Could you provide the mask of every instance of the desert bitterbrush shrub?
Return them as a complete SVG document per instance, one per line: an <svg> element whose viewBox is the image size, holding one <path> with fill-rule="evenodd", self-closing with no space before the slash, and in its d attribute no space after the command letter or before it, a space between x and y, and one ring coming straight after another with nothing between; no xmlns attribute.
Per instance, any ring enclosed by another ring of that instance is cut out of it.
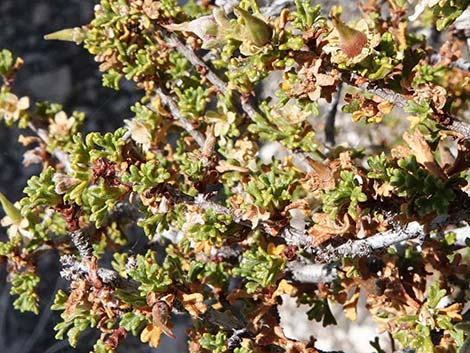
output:
<svg viewBox="0 0 470 353"><path fill-rule="evenodd" d="M57 292L52 309L61 311L62 321L56 325L57 339L67 338L74 347L83 331L93 327L102 334L91 350L112 353L129 333L152 347L158 347L161 334L174 337L172 312L180 312L193 319L188 334L190 352L315 352L315 338L301 342L284 336L277 311L283 294L311 307L307 317L327 325L337 324L328 303L342 304L348 318L355 320L360 291L367 296L367 307L383 331L388 331L399 346L424 353L454 352L467 345L463 308L470 298L469 238L459 239L454 231L470 220L468 186L470 125L462 119L470 104L470 66L463 56L465 33L448 29L469 5L468 0L420 1L411 17L408 1L369 1L360 18L349 21L338 6L326 11L306 0L298 0L282 9L258 6L255 0L246 0L220 7L206 1L181 4L174 0L101 0L89 24L47 35L47 39L69 40L81 45L99 62L104 86L119 90L121 80L131 80L145 95L129 109L135 114L114 132L83 134L84 113L65 111L59 103L33 102L14 93L14 79L23 62L6 49L1 51L0 118L7 127L16 125L29 133L19 139L26 148L25 164L41 163L43 172L29 179L24 198L13 204L0 193L8 239L0 244L0 260L8 266L15 309L39 312L37 259L49 250L61 253L62 277L71 282L69 290ZM366 145L335 145L333 120L339 106L363 132L372 133L380 126L389 126L389 134L378 150ZM434 26L447 34L442 47L433 49L416 29ZM150 246L139 254L129 250L130 226L141 228ZM263 93L265 79L278 73L278 87ZM406 131L393 135L401 123ZM325 101L330 110L321 114Z"/></svg>

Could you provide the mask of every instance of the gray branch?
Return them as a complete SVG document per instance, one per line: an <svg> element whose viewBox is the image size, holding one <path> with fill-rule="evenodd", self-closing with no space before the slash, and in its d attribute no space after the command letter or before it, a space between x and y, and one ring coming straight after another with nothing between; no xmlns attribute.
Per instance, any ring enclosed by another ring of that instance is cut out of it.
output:
<svg viewBox="0 0 470 353"><path fill-rule="evenodd" d="M220 311L210 308L207 312L203 314L202 319L204 321L211 323L211 324L220 326L227 330L238 330L243 329L245 325L238 319L236 317L225 312Z"/></svg>
<svg viewBox="0 0 470 353"><path fill-rule="evenodd" d="M158 30L162 32L168 40L169 44L175 47L177 51L181 53L193 66L201 68L206 78L224 95L232 94L233 101L232 102L239 111L246 114L252 121L255 121L257 116L261 115L254 106L250 103L249 98L241 96L239 92L230 90L225 82L219 78L203 60L189 47L182 43L176 35L159 26ZM304 171L308 173L313 171L313 168L307 163L303 163ZM298 159L305 159L305 156L298 156ZM297 155L297 153L291 151L290 155Z"/></svg>
<svg viewBox="0 0 470 353"><path fill-rule="evenodd" d="M204 61L197 56L193 50L181 42L178 37L174 34L161 27L157 28L163 33L168 40L169 44L177 49L193 66L202 68L205 72L206 77L221 93L225 95L229 93L229 90L227 86L224 81L219 78L208 66Z"/></svg>
<svg viewBox="0 0 470 353"><path fill-rule="evenodd" d="M71 239L74 245L77 249L82 259L91 259L92 255L92 250L93 250L89 241L93 233L96 232L96 228L92 225L85 228L79 229L75 231L70 233Z"/></svg>
<svg viewBox="0 0 470 353"><path fill-rule="evenodd" d="M256 116L259 115L255 107L250 104L247 99L241 97L237 91L231 91L223 80L219 78L219 76L213 72L209 66L189 47L182 43L176 35L167 31L165 28L161 28L162 33L168 38L169 44L175 47L193 66L201 68L204 72L206 78L224 95L232 94L234 99L234 103L237 108L247 114L247 115L251 120L255 120Z"/></svg>
<svg viewBox="0 0 470 353"><path fill-rule="evenodd" d="M91 259L92 255L92 248L90 242L91 238L98 230L93 223L92 223L85 227L69 233L69 235L74 245L83 259ZM137 209L133 204L122 202L117 202L113 210L104 219L102 227L107 227L110 223L118 221L122 224L128 223L134 221L137 217Z"/></svg>
<svg viewBox="0 0 470 353"><path fill-rule="evenodd" d="M446 125L446 127L461 134L466 139L470 139L470 125L464 122L460 121L456 119L452 119L451 123L448 125Z"/></svg>
<svg viewBox="0 0 470 353"><path fill-rule="evenodd" d="M330 245L318 252L315 257L318 261L328 263L334 262L342 259L340 258L357 256L361 257L371 255L374 251L385 249L395 244L408 240L422 237L425 234L423 226L416 222L411 222L405 226L398 229L399 230L392 229L384 232L378 233L373 236L359 240L349 241L337 247L334 247Z"/></svg>
<svg viewBox="0 0 470 353"><path fill-rule="evenodd" d="M337 278L338 274L334 264L319 264L313 263L305 259L300 260L296 260L288 263L287 268L287 272L291 273L293 279L299 282L304 283L328 283L332 282Z"/></svg>
<svg viewBox="0 0 470 353"><path fill-rule="evenodd" d="M283 9L287 9L291 8L294 4L294 0L275 0L267 2L270 4L260 8L261 13L266 17L277 16L281 13Z"/></svg>
<svg viewBox="0 0 470 353"><path fill-rule="evenodd" d="M470 61L466 60L462 58L460 58L455 61L451 61L447 66L452 68L456 68L465 71L470 71ZM436 64L440 63L443 59L441 55L437 53L435 53L431 55L430 59L430 63L432 64Z"/></svg>
<svg viewBox="0 0 470 353"><path fill-rule="evenodd" d="M202 133L195 129L190 121L184 117L182 115L176 103L171 96L167 95L160 87L156 87L156 92L159 97L164 105L167 106L170 112L175 119L180 122L181 126L189 133L200 147L204 147L205 143L205 139ZM149 106L150 110L154 110L150 105Z"/></svg>
<svg viewBox="0 0 470 353"><path fill-rule="evenodd" d="M83 262L78 260L74 255L65 255L60 258L62 269L60 273L61 277L68 281L76 281L90 278L90 269L88 265ZM139 284L139 283L131 279L127 279L120 276L115 270L100 267L96 270L96 274L103 284L108 285L113 288L118 288L130 293L137 293Z"/></svg>
<svg viewBox="0 0 470 353"><path fill-rule="evenodd" d="M291 245L299 247L301 249L309 251L307 252L312 252L313 242L313 238L304 232L300 232L295 229L291 227L287 227L281 232L281 237L286 241L287 245Z"/></svg>

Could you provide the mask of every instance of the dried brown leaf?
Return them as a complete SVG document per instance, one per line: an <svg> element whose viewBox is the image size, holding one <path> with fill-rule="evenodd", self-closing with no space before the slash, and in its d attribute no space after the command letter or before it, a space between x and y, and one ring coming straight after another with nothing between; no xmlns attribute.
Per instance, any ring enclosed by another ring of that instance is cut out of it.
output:
<svg viewBox="0 0 470 353"><path fill-rule="evenodd" d="M345 313L345 315L349 320L354 321L357 319L357 305L359 300L360 294L360 287L357 287L355 291L349 300L346 301L343 305L343 309Z"/></svg>
<svg viewBox="0 0 470 353"><path fill-rule="evenodd" d="M322 163L310 160L310 164L313 170L312 172L307 174L302 181L302 185L309 191L312 192L318 190L332 190L335 186L334 170L328 166Z"/></svg>
<svg viewBox="0 0 470 353"><path fill-rule="evenodd" d="M253 229L257 227L260 222L267 221L270 219L270 213L267 211L260 208L259 206L252 204L247 211L243 214L242 219L250 221Z"/></svg>
<svg viewBox="0 0 470 353"><path fill-rule="evenodd" d="M146 343L148 342L150 347L155 348L159 346L161 334L161 330L159 327L149 324L151 325L147 325L141 333L140 338L141 342Z"/></svg>
<svg viewBox="0 0 470 353"><path fill-rule="evenodd" d="M424 137L420 131L416 130L414 134L407 133L406 131L403 135L403 139L407 142L416 158L417 162L422 165L433 175L439 178L444 179L446 178L445 174L435 160L434 155Z"/></svg>
<svg viewBox="0 0 470 353"><path fill-rule="evenodd" d="M394 188L391 184L386 182L381 184L377 182L374 182L374 189L376 193L375 195L376 197L378 196L389 197L391 196L391 192Z"/></svg>
<svg viewBox="0 0 470 353"><path fill-rule="evenodd" d="M192 317L201 317L199 316L207 311L207 305L203 303L204 299L204 296L200 293L195 293L189 294L183 293L181 302L182 301L183 305L188 312Z"/></svg>
<svg viewBox="0 0 470 353"><path fill-rule="evenodd" d="M261 346L276 345L283 348L286 353L317 353L316 349L309 346L311 342L303 341L297 341L286 337L281 326L278 324L274 318L268 316L265 319L266 323L263 326L260 333L256 336L255 340L256 344Z"/></svg>
<svg viewBox="0 0 470 353"><path fill-rule="evenodd" d="M346 213L343 217L344 223L337 223L329 214L323 213L316 213L312 215L312 219L315 223L308 231L309 235L315 238L314 243L318 245L328 240L332 237L336 235L342 235L348 232L350 225L349 217Z"/></svg>
<svg viewBox="0 0 470 353"><path fill-rule="evenodd" d="M282 279L279 283L278 287L273 294L273 297L276 297L285 294L287 294L291 296L296 294L295 293L297 292L297 288L292 285L284 279Z"/></svg>
<svg viewBox="0 0 470 353"><path fill-rule="evenodd" d="M461 321L462 319L462 314L461 316L462 308L462 304L460 303L454 303L442 309L439 309L438 312L441 315L445 315L449 317L453 320Z"/></svg>

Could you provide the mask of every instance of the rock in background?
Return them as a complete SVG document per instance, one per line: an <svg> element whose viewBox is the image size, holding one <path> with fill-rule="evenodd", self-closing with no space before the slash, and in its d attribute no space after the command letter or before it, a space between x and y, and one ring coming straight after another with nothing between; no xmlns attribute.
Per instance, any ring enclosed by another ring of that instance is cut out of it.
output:
<svg viewBox="0 0 470 353"><path fill-rule="evenodd" d="M68 114L75 110L86 112L87 119L84 132L97 131L103 132L112 131L122 125L122 120L133 116L128 107L142 95L130 84L117 91L101 86L101 78L97 64L85 49L70 42L47 41L43 39L44 35L61 29L83 25L91 21L95 0L0 0L0 49L6 48L24 59L25 63L14 82L13 89L18 96L29 96L31 103L46 100L64 105L64 109ZM13 299L9 295L9 286L6 279L5 266L0 266L0 352L19 353L90 352L91 344L98 338L92 330L81 337L79 345L76 349L70 348L66 341L56 341L53 326L61 321L57 312L51 312L49 308L53 300L52 287L55 293L59 288L67 289L69 284L57 277L60 271L57 252L41 258L38 265L42 281L39 288L41 307L39 316L19 313L12 308ZM41 171L35 166L25 168L22 164L23 147L17 142L20 131L7 128L1 123L0 128L0 190L11 200L18 200L23 196L22 191L29 177ZM158 351L186 352L184 326L179 325L175 330L179 340L175 341L162 337L162 345ZM155 351L133 339L129 339L120 347L119 352L147 353ZM0 240L5 238L5 228L0 230Z"/></svg>

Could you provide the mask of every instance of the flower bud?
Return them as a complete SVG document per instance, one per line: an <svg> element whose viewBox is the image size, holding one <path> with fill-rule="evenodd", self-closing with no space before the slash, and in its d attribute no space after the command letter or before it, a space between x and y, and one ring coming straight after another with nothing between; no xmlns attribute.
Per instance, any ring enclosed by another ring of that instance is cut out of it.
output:
<svg viewBox="0 0 470 353"><path fill-rule="evenodd" d="M235 15L239 18L242 18L244 22L244 30L240 37L235 39L243 40L247 40L251 42L256 46L261 47L270 42L272 38L272 28L265 22L261 19L238 7L235 7L234 10ZM234 38L236 35L234 32Z"/></svg>
<svg viewBox="0 0 470 353"><path fill-rule="evenodd" d="M341 50L350 58L356 57L361 53L363 48L367 45L367 36L363 33L348 26L338 18L334 17L333 20L333 24L337 31L339 35L340 45Z"/></svg>
<svg viewBox="0 0 470 353"><path fill-rule="evenodd" d="M57 173L55 173L52 179L55 185L54 191L59 195L65 194L66 192L70 190L80 182L80 180L71 176L67 174Z"/></svg>
<svg viewBox="0 0 470 353"><path fill-rule="evenodd" d="M210 49L222 45L226 42L225 33L229 25L228 21L223 10L218 9L214 9L213 14L208 16L204 16L191 21L178 24L173 24L163 25L168 31L181 31L195 33L203 42L202 49Z"/></svg>

